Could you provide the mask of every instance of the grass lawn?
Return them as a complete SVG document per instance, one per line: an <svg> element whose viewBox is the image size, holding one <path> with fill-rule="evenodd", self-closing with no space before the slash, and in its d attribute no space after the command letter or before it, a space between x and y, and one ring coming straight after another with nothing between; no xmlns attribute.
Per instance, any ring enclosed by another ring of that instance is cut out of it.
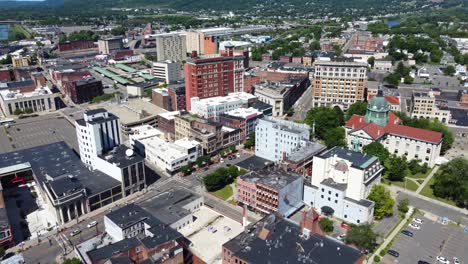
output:
<svg viewBox="0 0 468 264"><path fill-rule="evenodd" d="M423 179L425 178L431 173L432 169L428 169L426 173L422 174L424 173L418 173L413 175L408 169L408 172L407 177L412 178L419 178Z"/></svg>
<svg viewBox="0 0 468 264"><path fill-rule="evenodd" d="M455 203L452 201L434 196L431 186L434 182L434 178L435 177L431 178L424 188L421 190L420 194L433 199L436 200L437 200L450 205L454 205L455 207Z"/></svg>
<svg viewBox="0 0 468 264"><path fill-rule="evenodd" d="M422 184L424 181L424 179L417 179L416 181L420 184Z"/></svg>
<svg viewBox="0 0 468 264"><path fill-rule="evenodd" d="M18 40L23 38L23 37L27 39L31 38L33 36L21 25L15 24L10 26L9 39L14 40Z"/></svg>
<svg viewBox="0 0 468 264"><path fill-rule="evenodd" d="M233 190L231 186L229 185L224 186L226 187L211 193L218 197L224 200L226 200L232 196L233 194Z"/></svg>
<svg viewBox="0 0 468 264"><path fill-rule="evenodd" d="M414 182L410 180L406 180L406 188L407 190L416 191L418 189L418 185ZM404 188L405 188L405 182L403 181L391 181L391 184Z"/></svg>

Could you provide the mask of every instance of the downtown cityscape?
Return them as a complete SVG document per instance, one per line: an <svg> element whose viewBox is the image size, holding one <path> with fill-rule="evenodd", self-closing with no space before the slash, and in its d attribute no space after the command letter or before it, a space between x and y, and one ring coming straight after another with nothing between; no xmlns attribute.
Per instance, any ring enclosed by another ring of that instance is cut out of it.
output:
<svg viewBox="0 0 468 264"><path fill-rule="evenodd" d="M468 3L463 0L352 0L235 0L231 1L143 0L0 0L0 264L193 264L379 264L468 264Z"/></svg>

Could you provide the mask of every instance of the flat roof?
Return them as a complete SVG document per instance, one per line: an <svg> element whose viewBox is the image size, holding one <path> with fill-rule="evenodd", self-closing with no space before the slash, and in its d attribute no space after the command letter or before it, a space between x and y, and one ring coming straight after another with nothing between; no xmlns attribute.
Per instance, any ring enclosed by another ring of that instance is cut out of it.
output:
<svg viewBox="0 0 468 264"><path fill-rule="evenodd" d="M352 163L352 167L356 167L362 169L364 169L371 165L374 161L378 160L378 158L374 156L361 153L350 150L345 149L341 147L335 147L318 156L324 158L329 158L334 156L335 155L340 158L343 159L350 161Z"/></svg>
<svg viewBox="0 0 468 264"><path fill-rule="evenodd" d="M323 151L327 149L326 146L323 145L319 143L307 141L304 145L300 145L299 147L295 149L287 156L288 160L295 162L299 162L310 157L314 156Z"/></svg>
<svg viewBox="0 0 468 264"><path fill-rule="evenodd" d="M166 112L166 110L155 105L150 102L140 99L134 98L136 99L128 99L128 101L119 104L106 102L106 103L100 105L100 107L105 109L119 118L121 123L125 125L139 122L145 119L152 117L156 117L158 114Z"/></svg>
<svg viewBox="0 0 468 264"><path fill-rule="evenodd" d="M300 226L291 220L283 218L277 214L271 214L256 223L247 226L246 230L222 246L231 251L233 255L249 263L316 263L339 264L354 263L363 256L358 250L346 245L335 239L317 234L312 234L307 238L303 238Z"/></svg>
<svg viewBox="0 0 468 264"><path fill-rule="evenodd" d="M271 162L271 161L257 156L253 156L240 162L236 164L236 166L249 170L254 170L263 169L273 162Z"/></svg>
<svg viewBox="0 0 468 264"><path fill-rule="evenodd" d="M201 198L201 196L193 193L185 189L181 188L175 188L171 190L150 198L139 203L139 205L147 211L152 215L160 220L165 224L170 225L191 214L191 212L183 207L196 200Z"/></svg>
<svg viewBox="0 0 468 264"><path fill-rule="evenodd" d="M0 90L0 94L2 97L4 101L15 100L21 99L24 98L29 98L45 96L51 95L53 94L51 90L47 87L46 86L42 86L37 88L33 91L24 93L20 92L7 90Z"/></svg>
<svg viewBox="0 0 468 264"><path fill-rule="evenodd" d="M0 154L0 168L4 168L3 173L8 173L8 166L12 171L20 169L31 168L35 177L39 184L46 182L52 187L57 194L62 194L81 186L87 190L87 195L93 195L122 184L119 181L98 170L89 171L72 149L63 141L61 142L26 149ZM20 165L27 165L21 167Z"/></svg>
<svg viewBox="0 0 468 264"><path fill-rule="evenodd" d="M100 157L108 162L113 164L120 168L124 168L136 163L142 162L144 159L142 156L135 152L131 149L124 145L120 145L100 156ZM132 155L127 155L127 154L131 154Z"/></svg>
<svg viewBox="0 0 468 264"><path fill-rule="evenodd" d="M255 183L260 183L262 184L278 190L284 187L297 180L302 178L303 176L291 171L286 171L281 169L277 169L273 167L269 167L261 170L253 171L247 173L239 177L244 181Z"/></svg>

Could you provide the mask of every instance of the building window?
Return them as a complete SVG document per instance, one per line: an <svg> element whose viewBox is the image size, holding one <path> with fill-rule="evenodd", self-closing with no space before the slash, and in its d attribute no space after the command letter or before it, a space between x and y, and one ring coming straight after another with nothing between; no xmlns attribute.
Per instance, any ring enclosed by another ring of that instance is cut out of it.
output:
<svg viewBox="0 0 468 264"><path fill-rule="evenodd" d="M335 200L335 204L337 204L337 200Z"/></svg>
<svg viewBox="0 0 468 264"><path fill-rule="evenodd" d="M331 201L331 199L332 198L328 197L328 201Z"/></svg>
<svg viewBox="0 0 468 264"><path fill-rule="evenodd" d="M331 191L328 191L329 194L331 194Z"/></svg>
<svg viewBox="0 0 468 264"><path fill-rule="evenodd" d="M336 193L335 196L338 197L338 193Z"/></svg>
<svg viewBox="0 0 468 264"><path fill-rule="evenodd" d="M344 216L345 220L347 217L346 213Z"/></svg>
<svg viewBox="0 0 468 264"><path fill-rule="evenodd" d="M360 220L357 220L358 225L360 222Z"/></svg>
<svg viewBox="0 0 468 264"><path fill-rule="evenodd" d="M324 192L324 188L320 189L323 191L321 192Z"/></svg>
<svg viewBox="0 0 468 264"><path fill-rule="evenodd" d="M321 195L322 200L324 197L324 195Z"/></svg>

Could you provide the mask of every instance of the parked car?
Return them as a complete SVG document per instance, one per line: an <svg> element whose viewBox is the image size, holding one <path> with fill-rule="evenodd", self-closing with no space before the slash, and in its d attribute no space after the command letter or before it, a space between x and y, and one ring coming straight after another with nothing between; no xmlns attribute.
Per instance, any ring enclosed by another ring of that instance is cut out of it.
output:
<svg viewBox="0 0 468 264"><path fill-rule="evenodd" d="M413 237L413 233L412 232L407 230L403 230L401 233L410 237Z"/></svg>
<svg viewBox="0 0 468 264"><path fill-rule="evenodd" d="M72 231L69 236L72 237L73 237L79 234L80 232L81 234L81 230L80 229L76 229Z"/></svg>
<svg viewBox="0 0 468 264"><path fill-rule="evenodd" d="M416 224L412 223L411 222L408 226L414 229L415 229L419 230L420 228L420 226Z"/></svg>
<svg viewBox="0 0 468 264"><path fill-rule="evenodd" d="M460 264L461 263L459 259L457 257L453 257L454 264Z"/></svg>
<svg viewBox="0 0 468 264"><path fill-rule="evenodd" d="M387 251L388 254L394 256L395 257L399 257L399 253L397 251L393 250L392 251L391 249Z"/></svg>
<svg viewBox="0 0 468 264"><path fill-rule="evenodd" d="M418 264L431 264L429 262L420 260L419 262L418 260Z"/></svg>
<svg viewBox="0 0 468 264"><path fill-rule="evenodd" d="M445 264L450 264L450 261L446 258L442 256L437 256L436 258L438 262Z"/></svg>
<svg viewBox="0 0 468 264"><path fill-rule="evenodd" d="M423 220L419 218L413 218L413 222L414 222L418 224L422 224L423 222Z"/></svg>
<svg viewBox="0 0 468 264"><path fill-rule="evenodd" d="M338 240L343 241L345 239L346 235L344 234L342 234L338 236L337 237Z"/></svg>
<svg viewBox="0 0 468 264"><path fill-rule="evenodd" d="M90 228L95 226L99 223L97 221L93 221L89 223L88 222L87 228Z"/></svg>

